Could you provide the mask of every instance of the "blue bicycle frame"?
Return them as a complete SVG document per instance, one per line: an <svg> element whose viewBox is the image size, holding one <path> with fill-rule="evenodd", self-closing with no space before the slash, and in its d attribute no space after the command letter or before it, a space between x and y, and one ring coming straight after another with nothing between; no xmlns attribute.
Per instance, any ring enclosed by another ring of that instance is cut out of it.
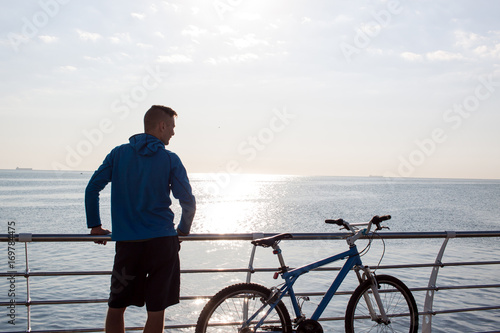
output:
<svg viewBox="0 0 500 333"><path fill-rule="evenodd" d="M285 282L283 286L279 290L279 296L271 305L265 316L261 320L257 326L258 328L262 324L267 316L285 295L289 295L297 318L301 316L301 310L293 289L293 285L300 276L310 271L333 262L347 258L347 260L343 266L335 279L323 297L323 298L310 319L317 321L320 317L333 297L347 275L352 268L356 266L363 266L356 245L351 245L349 250L333 256L287 271L288 270L283 271L281 275ZM281 255L281 250L278 248L275 253L280 257L280 262L284 264ZM248 322L252 320L256 317L257 313L248 321ZM287 269L283 265L281 269Z"/></svg>
<svg viewBox="0 0 500 333"><path fill-rule="evenodd" d="M322 300L311 317L310 319L317 321L320 317L335 294L349 272L353 267L362 265L362 263L356 246L354 245L347 251L321 260L283 273L282 276L285 280L285 285L281 288L282 296L289 293L294 310L297 317L301 315L301 311L296 298L293 286L297 279L302 275L314 269L342 259L348 259L345 263L335 279L325 294Z"/></svg>

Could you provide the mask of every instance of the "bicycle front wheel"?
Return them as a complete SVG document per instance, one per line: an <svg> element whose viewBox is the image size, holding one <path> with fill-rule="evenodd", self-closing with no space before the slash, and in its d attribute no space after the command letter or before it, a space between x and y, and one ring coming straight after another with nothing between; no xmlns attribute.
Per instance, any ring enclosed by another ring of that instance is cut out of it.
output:
<svg viewBox="0 0 500 333"><path fill-rule="evenodd" d="M389 323L383 323L380 319L380 311L372 291L372 286L370 281L365 281L359 285L351 297L346 310L345 325L346 333L361 332L403 332L416 333L418 329L418 312L416 303L411 292L405 284L395 277L385 275L376 276L377 286L383 307L389 319ZM370 303L374 313L370 313L367 303Z"/></svg>
<svg viewBox="0 0 500 333"><path fill-rule="evenodd" d="M219 292L206 304L199 317L195 332L200 333L223 332L238 332L242 333L251 332L279 332L288 333L292 332L290 316L284 304L281 300L277 305L265 319L263 324L258 328L255 327L269 309L267 302L271 296L272 292L268 288L252 283L242 283L227 287ZM259 312L255 319L251 320L250 325L244 323L257 312Z"/></svg>

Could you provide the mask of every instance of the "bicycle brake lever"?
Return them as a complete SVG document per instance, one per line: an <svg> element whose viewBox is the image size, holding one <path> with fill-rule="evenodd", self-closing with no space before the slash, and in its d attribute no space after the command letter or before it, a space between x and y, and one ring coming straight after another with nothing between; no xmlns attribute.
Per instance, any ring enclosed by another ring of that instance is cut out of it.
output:
<svg viewBox="0 0 500 333"><path fill-rule="evenodd" d="M390 230L391 229L387 226L383 226L377 225L377 228L374 230L376 231L384 229L386 229Z"/></svg>

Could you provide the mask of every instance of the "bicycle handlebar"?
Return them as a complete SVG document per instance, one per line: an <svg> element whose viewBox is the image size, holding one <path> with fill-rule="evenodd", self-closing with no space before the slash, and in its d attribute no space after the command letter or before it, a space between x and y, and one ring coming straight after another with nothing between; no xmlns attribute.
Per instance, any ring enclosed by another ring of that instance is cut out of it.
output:
<svg viewBox="0 0 500 333"><path fill-rule="evenodd" d="M359 226L368 225L368 232L371 228L371 225L374 224L377 226L376 230L381 230L382 228L383 227L379 224L382 222L391 219L391 215L385 215L381 216L375 215L377 216L373 216L370 222L364 223L347 223L349 222L342 220L344 219L329 219L325 220L325 223L332 224L336 224L346 229L355 232L354 227Z"/></svg>

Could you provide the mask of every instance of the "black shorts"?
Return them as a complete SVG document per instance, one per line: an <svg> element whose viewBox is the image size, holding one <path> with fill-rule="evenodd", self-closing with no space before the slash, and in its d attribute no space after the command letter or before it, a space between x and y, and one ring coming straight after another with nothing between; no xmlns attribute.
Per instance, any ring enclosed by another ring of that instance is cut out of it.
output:
<svg viewBox="0 0 500 333"><path fill-rule="evenodd" d="M172 305L179 303L180 285L179 241L177 236L170 236L138 241L117 241L115 259L111 280L110 297L107 305L112 308L122 308L132 305L141 307L146 304L147 311L161 311Z"/></svg>

